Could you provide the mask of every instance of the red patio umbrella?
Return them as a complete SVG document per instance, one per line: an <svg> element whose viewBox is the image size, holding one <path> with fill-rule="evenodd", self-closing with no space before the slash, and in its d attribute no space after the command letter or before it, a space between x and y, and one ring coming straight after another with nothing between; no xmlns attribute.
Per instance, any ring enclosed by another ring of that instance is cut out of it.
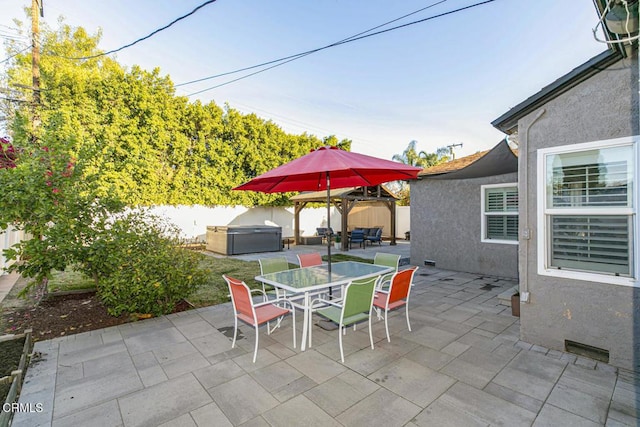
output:
<svg viewBox="0 0 640 427"><path fill-rule="evenodd" d="M416 179L421 168L357 153L345 151L334 146L325 146L312 151L308 154L265 173L233 189L236 190L248 190L268 193L279 192L327 190L327 227L330 228L330 189L351 187L374 186L390 181ZM329 263L329 273L331 270L331 241L327 238L327 247Z"/></svg>

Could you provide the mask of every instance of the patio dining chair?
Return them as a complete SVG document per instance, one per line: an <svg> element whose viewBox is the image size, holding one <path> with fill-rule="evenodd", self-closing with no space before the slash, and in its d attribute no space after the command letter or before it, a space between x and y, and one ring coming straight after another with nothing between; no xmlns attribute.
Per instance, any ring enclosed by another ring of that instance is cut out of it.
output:
<svg viewBox="0 0 640 427"><path fill-rule="evenodd" d="M314 253L301 254L297 254L298 259L300 268L316 266L322 265L322 258L319 252L312 252ZM332 288L329 288L329 295L333 294ZM326 293L322 292L322 296Z"/></svg>
<svg viewBox="0 0 640 427"><path fill-rule="evenodd" d="M322 259L320 253L316 252L312 252L314 253L297 254L298 261L301 268L315 266L322 264Z"/></svg>
<svg viewBox="0 0 640 427"><path fill-rule="evenodd" d="M339 343L341 360L344 364L344 354L342 342L342 338L346 331L346 327L363 321L368 320L369 334L371 348L374 349L371 320L371 314L377 277L374 277L365 279L355 280L346 285L342 301L317 299L312 302L312 307L318 303L326 307L317 309L316 313L338 324Z"/></svg>
<svg viewBox="0 0 640 427"><path fill-rule="evenodd" d="M395 270L382 276L378 284L378 289L385 289L389 286L391 278L394 273L398 271L399 263L401 256L396 254L382 253L379 252L375 254L373 264L392 268Z"/></svg>
<svg viewBox="0 0 640 427"><path fill-rule="evenodd" d="M258 259L260 267L261 275L269 274L287 270L289 269L289 264L285 256L281 256L283 257L265 258ZM279 292L278 288L268 291L265 288L265 284L266 283L262 282L262 289L265 295L274 294L277 299L279 296Z"/></svg>
<svg viewBox="0 0 640 427"><path fill-rule="evenodd" d="M397 272L393 275L390 286L388 291L384 290L377 290L373 304L379 314L384 309L384 318L387 341L390 342L390 338L388 324L388 311L405 306L406 318L408 330L411 331L409 319L408 308L409 298L413 277L418 267L414 267Z"/></svg>
<svg viewBox="0 0 640 427"><path fill-rule="evenodd" d="M282 257L266 258L262 258L258 260L260 266L261 274L262 275L289 270L289 264L286 257ZM295 299L299 299L301 297L295 298L294 295L282 289L276 288L266 290L264 282L261 282L265 302L269 299L269 295L274 296L275 300L281 301L285 298L293 303ZM276 327L279 326L282 319L280 318ZM270 327L269 322L267 327Z"/></svg>
<svg viewBox="0 0 640 427"><path fill-rule="evenodd" d="M259 326L269 322L275 319L280 319L290 313L292 314L293 342L293 348L296 348L295 317L295 310L291 302L285 299L266 301L259 303L254 302L251 294L252 292L244 282L226 275L222 275L229 287L234 311L234 335L232 345L234 349L236 341L238 328L238 319L239 319L255 328L255 346L253 358L253 363L255 363L257 356L259 341ZM290 309L279 306L278 303L288 304L292 307ZM267 326L267 334L271 333L269 326ZM252 291L263 292L258 289ZM281 322L277 322L278 327Z"/></svg>

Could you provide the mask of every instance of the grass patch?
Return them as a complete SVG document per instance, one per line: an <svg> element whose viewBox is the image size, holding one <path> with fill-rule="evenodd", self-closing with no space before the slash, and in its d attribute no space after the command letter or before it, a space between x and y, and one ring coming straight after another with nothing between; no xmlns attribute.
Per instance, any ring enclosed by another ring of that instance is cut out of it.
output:
<svg viewBox="0 0 640 427"><path fill-rule="evenodd" d="M211 271L210 280L193 294L188 297L189 301L197 307L219 304L229 301L229 291L226 283L221 275L226 274L244 281L251 288L261 288L261 284L253 278L261 273L258 261L247 261L231 258L219 258L206 255L202 255L202 265ZM49 281L49 292L64 291L95 288L93 280L70 268L63 272L55 271ZM332 254L332 262L348 261L373 262L370 260L343 254ZM289 264L290 268L297 268L297 264ZM327 261L326 254L322 260Z"/></svg>
<svg viewBox="0 0 640 427"><path fill-rule="evenodd" d="M373 263L373 260L369 259L365 259L360 257L348 255L341 253L332 253L332 262L353 261L367 263ZM323 256L322 257L323 261L327 262L329 258L325 255Z"/></svg>
<svg viewBox="0 0 640 427"><path fill-rule="evenodd" d="M229 291L226 283L222 277L225 274L244 281L251 289L261 289L262 285L253 278L261 273L258 261L246 261L230 258L217 258L204 255L203 265L212 271L210 282L201 288L188 298L191 303L198 307L218 304L230 301L229 296ZM364 259L348 255L340 254L332 255L332 262L346 261L373 262L370 260ZM289 268L297 268L299 265L290 263ZM322 260L327 261L327 257L325 255Z"/></svg>
<svg viewBox="0 0 640 427"><path fill-rule="evenodd" d="M230 301L228 286L222 277L223 273L243 281L251 288L261 288L260 284L253 279L261 273L258 261L245 261L229 258L220 258L203 255L202 265L211 271L210 280L187 299L193 304L198 307L218 304Z"/></svg>
<svg viewBox="0 0 640 427"><path fill-rule="evenodd" d="M73 269L71 266L64 271L56 271L52 272L52 276L48 282L48 292L69 291L73 291L83 289L95 289L95 284L94 280Z"/></svg>

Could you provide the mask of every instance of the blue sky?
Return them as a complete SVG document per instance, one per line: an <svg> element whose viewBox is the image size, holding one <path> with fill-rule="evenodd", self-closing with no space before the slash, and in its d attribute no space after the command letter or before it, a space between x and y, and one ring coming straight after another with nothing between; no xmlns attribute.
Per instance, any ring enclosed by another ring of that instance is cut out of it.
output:
<svg viewBox="0 0 640 427"><path fill-rule="evenodd" d="M429 152L450 144L464 143L455 153L458 157L493 147L504 135L490 126L490 122L545 86L607 48L591 36L598 19L592 0L497 0L485 5L319 52L261 74L194 96L190 98L211 101L272 120L289 133L307 132L321 137L332 134L353 140L352 151L388 158L403 151L411 140L418 140L418 149ZM163 74L169 74L176 84L265 62L330 44L437 2L406 0L219 0L150 39L116 54L117 61L127 66L137 64L148 70L158 66ZM91 34L102 28L101 49L112 50L146 35L196 7L205 0L44 0L45 23L55 28L61 15L68 24L85 27ZM12 34L13 18L26 21L22 8L31 4L30 0L0 0L0 35ZM480 0L449 0L390 25L398 25L475 4ZM185 95L222 83L241 74L177 88L177 95Z"/></svg>

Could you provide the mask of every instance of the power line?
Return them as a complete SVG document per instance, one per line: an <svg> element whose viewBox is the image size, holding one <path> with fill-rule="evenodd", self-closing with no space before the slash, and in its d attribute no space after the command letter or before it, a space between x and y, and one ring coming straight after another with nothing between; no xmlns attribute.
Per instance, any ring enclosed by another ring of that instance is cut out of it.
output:
<svg viewBox="0 0 640 427"><path fill-rule="evenodd" d="M9 26L5 24L0 24L0 27L4 27L4 28L18 32L22 31L18 28Z"/></svg>
<svg viewBox="0 0 640 427"><path fill-rule="evenodd" d="M316 125L289 118L269 111L248 105L236 102L234 102L233 105L236 109L241 110L237 108L237 106L244 107L247 111L245 112L246 114L255 113L256 111L264 113L272 117L275 117L279 124L281 122L287 123L290 126L296 127L305 131L311 128L315 129L323 133L328 134L332 134L335 132L330 130L321 128L316 126Z"/></svg>
<svg viewBox="0 0 640 427"><path fill-rule="evenodd" d="M217 1L218 0L208 0L195 8L190 12L173 20L173 21L166 25L153 31L149 34L119 48L111 50L107 52L102 53L89 56L79 57L69 57L54 55L62 58L72 60L83 60L92 59L103 56L109 55L120 51L130 47L138 43L148 39L160 32L170 27L176 23L192 15L202 8Z"/></svg>
<svg viewBox="0 0 640 427"><path fill-rule="evenodd" d="M25 48L6 58L0 61L0 65L1 64L8 61L13 58L22 53L30 49L31 47L30 45Z"/></svg>
<svg viewBox="0 0 640 427"><path fill-rule="evenodd" d="M340 139L349 139L355 144L362 144L366 146L367 144L376 142L365 138L357 137L334 130L325 129L313 124L307 123L302 121L289 118L280 114L273 113L269 111L238 102L233 102L232 107L241 112L248 114L255 113L256 111L265 113L271 117L261 117L262 119L267 120L274 121L275 124L282 128L281 122L287 124L289 129L295 128L300 130L294 130L292 131L301 133L309 131L313 134L314 129L325 135L333 135L337 137L337 134L341 134ZM244 111L236 106L244 107L245 111Z"/></svg>
<svg viewBox="0 0 640 427"><path fill-rule="evenodd" d="M23 100L12 98L0 96L0 100L4 100L12 102L23 103L30 103L30 101Z"/></svg>
<svg viewBox="0 0 640 427"><path fill-rule="evenodd" d="M175 87L179 87L216 78L236 73L253 69L291 59L292 60L306 56L317 51L316 49L311 51L308 51L273 60L259 64L231 71L186 82L174 85ZM423 11L430 8L438 5L447 1L448 0L442 0L420 9L379 25L346 38L327 46L331 46L337 43L342 43L387 25Z"/></svg>
<svg viewBox="0 0 640 427"><path fill-rule="evenodd" d="M419 20L400 25L372 33L347 39L318 48L269 62L272 63L280 61L285 61L266 68L211 87L194 92L186 95L188 97L227 85L261 73L271 69L308 55L314 53L327 49L367 38L410 26L459 12L496 1L494 0L486 0L481 2ZM238 71L234 71L223 74L225 75L232 74Z"/></svg>
<svg viewBox="0 0 640 427"><path fill-rule="evenodd" d="M24 38L17 38L0 34L0 39L2 39L11 42L23 44L27 42L28 39Z"/></svg>
<svg viewBox="0 0 640 427"><path fill-rule="evenodd" d="M7 40L19 41L23 41L28 39L28 37L19 35L15 35L7 33L2 32L2 30L0 30L0 38L3 38Z"/></svg>
<svg viewBox="0 0 640 427"><path fill-rule="evenodd" d="M0 27L4 27L5 28L0 28L0 31L8 34L19 35L23 35L23 30L16 28L11 27L0 24Z"/></svg>

